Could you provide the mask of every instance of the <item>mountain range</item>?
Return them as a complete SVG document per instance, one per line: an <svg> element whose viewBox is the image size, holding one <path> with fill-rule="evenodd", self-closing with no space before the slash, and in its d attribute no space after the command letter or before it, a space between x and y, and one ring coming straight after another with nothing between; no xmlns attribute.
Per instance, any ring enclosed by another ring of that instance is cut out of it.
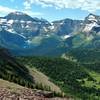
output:
<svg viewBox="0 0 100 100"><path fill-rule="evenodd" d="M66 18L66 19L50 22L44 19L34 18L24 13L16 11L17 12L12 12L8 14L8 15L4 17L0 17L0 45L5 48L9 49L11 52L12 53L18 55L60 55L71 49L76 48L99 48L100 46L100 16L94 15L95 14L90 14L83 20L74 20Z"/></svg>
<svg viewBox="0 0 100 100"><path fill-rule="evenodd" d="M50 22L44 19L34 18L24 13L16 11L11 13L4 17L0 17L0 99L4 100L5 99L10 100L15 99L28 99L32 100L36 98L43 100L68 100L66 99L75 100L99 100L100 98L100 41L100 16L95 15L90 13L84 20L74 20L66 18L66 19ZM20 92L19 94L19 90L21 90Z"/></svg>

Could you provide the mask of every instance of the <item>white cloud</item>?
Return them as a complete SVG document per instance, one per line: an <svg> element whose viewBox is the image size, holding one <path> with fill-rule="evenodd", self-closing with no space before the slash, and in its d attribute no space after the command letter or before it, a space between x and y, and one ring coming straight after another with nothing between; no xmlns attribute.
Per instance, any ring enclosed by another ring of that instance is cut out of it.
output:
<svg viewBox="0 0 100 100"><path fill-rule="evenodd" d="M21 11L33 17L35 16L39 16L43 15L43 13L37 12L33 12L29 10L23 11L25 10Z"/></svg>
<svg viewBox="0 0 100 100"><path fill-rule="evenodd" d="M30 9L31 8L31 4L26 1L25 1L23 5L25 6L25 9Z"/></svg>
<svg viewBox="0 0 100 100"><path fill-rule="evenodd" d="M2 12L6 13L13 12L15 11L15 9L7 8L9 7L0 6L0 13L4 13Z"/></svg>
<svg viewBox="0 0 100 100"><path fill-rule="evenodd" d="M43 7L55 7L57 9L70 8L74 9L79 8L82 10L87 10L85 11L93 12L97 10L100 10L100 0L25 0L24 5L26 8L29 8L33 5L31 4L41 5Z"/></svg>
<svg viewBox="0 0 100 100"><path fill-rule="evenodd" d="M2 6L0 6L0 16L2 16L7 15L7 14L12 12L19 11L27 14L33 17L35 16L39 16L44 15L42 13L38 12L33 12L30 10L22 10L14 9Z"/></svg>

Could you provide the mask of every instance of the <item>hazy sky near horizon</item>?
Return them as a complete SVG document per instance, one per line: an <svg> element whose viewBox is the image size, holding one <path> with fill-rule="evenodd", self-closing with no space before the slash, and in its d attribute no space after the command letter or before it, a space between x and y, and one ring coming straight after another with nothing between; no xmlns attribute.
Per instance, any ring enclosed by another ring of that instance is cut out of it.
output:
<svg viewBox="0 0 100 100"><path fill-rule="evenodd" d="M42 18L46 19L50 21L61 19L67 18L76 19L84 19L84 17L85 17L90 13L91 13L95 14L100 15L100 0L0 0L0 16L4 16L11 12L18 11L20 11L26 13L31 16L34 17Z"/></svg>

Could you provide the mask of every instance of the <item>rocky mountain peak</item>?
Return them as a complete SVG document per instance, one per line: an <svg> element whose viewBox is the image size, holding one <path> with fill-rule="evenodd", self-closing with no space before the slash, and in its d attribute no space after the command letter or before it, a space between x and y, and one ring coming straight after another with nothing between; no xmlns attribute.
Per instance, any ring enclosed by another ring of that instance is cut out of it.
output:
<svg viewBox="0 0 100 100"><path fill-rule="evenodd" d="M99 27L100 27L100 16L98 16L94 14L91 13L85 18L84 23L84 27L83 31L88 33L94 31L94 28Z"/></svg>
<svg viewBox="0 0 100 100"><path fill-rule="evenodd" d="M29 21L33 21L33 18L26 14L22 12L16 11L14 12L9 13L7 16L3 17L8 20L20 20Z"/></svg>
<svg viewBox="0 0 100 100"><path fill-rule="evenodd" d="M91 13L85 18L85 21L86 23L97 22L98 20L96 16L97 15L95 15Z"/></svg>
<svg viewBox="0 0 100 100"><path fill-rule="evenodd" d="M13 12L11 12L11 14L20 15L27 15L25 13L17 11Z"/></svg>

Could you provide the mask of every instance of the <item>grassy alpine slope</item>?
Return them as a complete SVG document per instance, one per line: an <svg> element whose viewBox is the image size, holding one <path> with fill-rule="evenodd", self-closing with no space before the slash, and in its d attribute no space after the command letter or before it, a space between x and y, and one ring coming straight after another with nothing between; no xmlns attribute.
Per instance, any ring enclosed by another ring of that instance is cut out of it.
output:
<svg viewBox="0 0 100 100"><path fill-rule="evenodd" d="M56 58L54 57L17 57L17 60L10 56L6 51L1 49L0 52L0 78L10 81L12 81L18 84L31 88L35 88L39 89L48 90L50 91L52 89L56 90L56 92L60 91L64 92L67 97L71 97L77 99L79 98L83 100L99 100L100 98L100 83L99 56L99 49L97 50L85 50L82 54L80 50L78 50L74 51L67 54L66 52L65 57L61 58L61 57ZM96 58L94 62L93 61L93 57L95 57ZM91 55L89 56L84 56L84 54ZM90 63L87 63L87 59L88 61ZM47 85L48 83L50 86L50 87ZM88 58L90 57L91 59ZM62 94L57 94L60 95ZM45 77L45 81L44 79ZM59 88L60 86L60 90Z"/></svg>
<svg viewBox="0 0 100 100"><path fill-rule="evenodd" d="M53 83L49 81L48 77L44 75L44 74L40 72L35 69L31 69L28 67L27 67L23 64L18 61L13 57L9 54L9 52L4 49L0 49L0 79L2 79L6 80L10 82L16 83L22 86L30 88L35 89L45 90L54 92L55 97L56 96L60 95L59 93L61 92L60 88ZM45 79L45 82L42 80ZM40 79L41 77L41 81Z"/></svg>
<svg viewBox="0 0 100 100"><path fill-rule="evenodd" d="M19 60L25 64L30 66L31 68L35 67L36 68L48 76L49 76L51 81L58 85L62 90L63 91L64 91L67 96L71 96L75 98L80 98L84 100L96 100L100 99L100 89L99 87L100 83L99 85L100 80L99 78L95 79L97 77L99 77L99 74L96 73L96 71L94 76L91 71L82 65L81 65L77 62L76 62L73 60L69 60L62 58L39 57L22 57L17 59L19 59Z"/></svg>

